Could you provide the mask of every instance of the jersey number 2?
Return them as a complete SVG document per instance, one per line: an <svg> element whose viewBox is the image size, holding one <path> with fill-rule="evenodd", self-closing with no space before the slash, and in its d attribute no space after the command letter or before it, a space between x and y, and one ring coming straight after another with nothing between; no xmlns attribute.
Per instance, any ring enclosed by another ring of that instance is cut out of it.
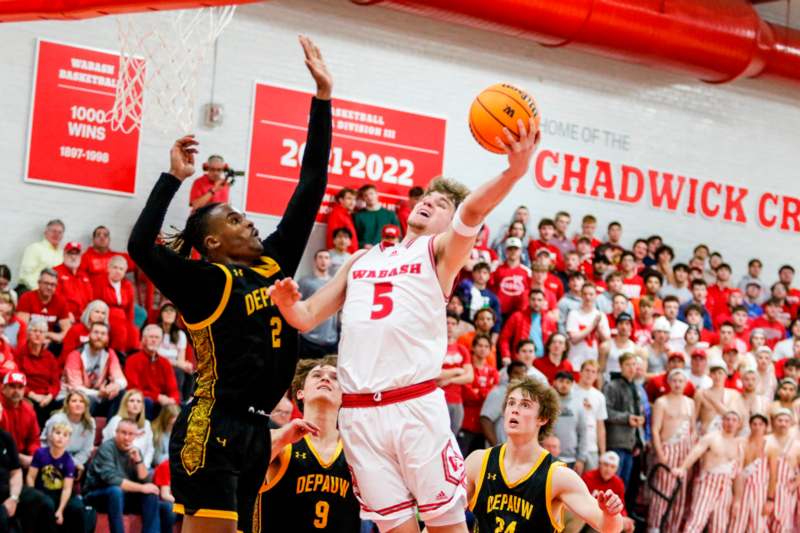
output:
<svg viewBox="0 0 800 533"><path fill-rule="evenodd" d="M329 507L329 503L321 500L316 503L315 507L315 511L316 519L312 522L316 529L322 529L326 528L328 521Z"/></svg>
<svg viewBox="0 0 800 533"><path fill-rule="evenodd" d="M374 285L373 309L369 319L376 320L384 318L392 312L393 308L393 301L390 296L393 289L393 286L391 282L381 282Z"/></svg>

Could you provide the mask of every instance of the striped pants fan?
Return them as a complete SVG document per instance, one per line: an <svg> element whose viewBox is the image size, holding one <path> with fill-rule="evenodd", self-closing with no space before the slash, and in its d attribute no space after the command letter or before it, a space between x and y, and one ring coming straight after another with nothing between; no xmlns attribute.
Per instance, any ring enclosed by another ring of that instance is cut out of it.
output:
<svg viewBox="0 0 800 533"><path fill-rule="evenodd" d="M797 469L792 468L788 461L782 458L778 460L777 487L775 498L774 514L769 521L769 529L770 533L793 533L797 531L794 526L795 515L798 497L797 490L791 490L792 482L798 475Z"/></svg>
<svg viewBox="0 0 800 533"><path fill-rule="evenodd" d="M744 486L741 506L730 531L734 533L767 533L767 518L763 513L764 506L766 501L769 478L769 469L766 457L760 457L745 468L744 477Z"/></svg>
<svg viewBox="0 0 800 533"><path fill-rule="evenodd" d="M686 436L678 441L664 444L663 447L666 458L666 466L673 468L681 465L692 449L692 436ZM679 533L684 511L688 483L684 481L672 505L665 529L660 533ZM648 529L658 529L668 506L668 502L656 494L651 494L648 511L647 522ZM667 495L671 494L675 487L676 480L674 476L662 469L657 469L653 483L660 492Z"/></svg>
<svg viewBox="0 0 800 533"><path fill-rule="evenodd" d="M733 476L729 473L713 473L703 472L697 477L694 487L691 506L687 522L682 533L702 533L708 524L708 533L728 533L728 526L732 496Z"/></svg>

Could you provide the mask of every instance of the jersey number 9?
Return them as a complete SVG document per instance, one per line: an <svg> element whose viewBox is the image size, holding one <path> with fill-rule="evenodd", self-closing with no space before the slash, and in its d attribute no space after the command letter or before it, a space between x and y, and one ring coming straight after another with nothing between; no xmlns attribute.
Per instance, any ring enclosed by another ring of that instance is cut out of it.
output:
<svg viewBox="0 0 800 533"><path fill-rule="evenodd" d="M325 501L318 501L315 506L315 514L316 518L313 522L314 527L320 529L326 528L328 521L329 507L329 503Z"/></svg>

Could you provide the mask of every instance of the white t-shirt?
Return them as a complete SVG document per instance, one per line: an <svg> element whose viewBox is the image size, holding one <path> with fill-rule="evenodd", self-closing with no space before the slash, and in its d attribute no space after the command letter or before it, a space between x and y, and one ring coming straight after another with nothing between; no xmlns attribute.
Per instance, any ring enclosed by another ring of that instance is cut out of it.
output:
<svg viewBox="0 0 800 533"><path fill-rule="evenodd" d="M602 392L593 387L589 389L584 389L576 383L572 388L572 396L584 406L584 418L586 422L586 435L588 452L593 453L599 452L597 432L597 420L605 421L608 417L605 397Z"/></svg>
<svg viewBox="0 0 800 533"><path fill-rule="evenodd" d="M693 385L697 391L702 390L709 389L713 384L711 378L707 375L698 376L693 374L689 371L688 376L689 380Z"/></svg>
<svg viewBox="0 0 800 533"><path fill-rule="evenodd" d="M610 348L606 363L606 368L604 374L604 378L606 382L610 381L612 372L619 373L621 372L621 368L619 360L623 353L635 353L637 346L632 339L628 339L627 343L621 347L617 346L616 340L612 340L610 343Z"/></svg>
<svg viewBox="0 0 800 533"><path fill-rule="evenodd" d="M569 343L568 359L577 372L583 362L590 359L598 360L598 348L599 342L597 337L599 332L606 338L610 338L610 330L607 316L596 309L593 309L587 313L578 308L569 312L566 324L566 329L567 333L579 333L593 326L594 321L598 315L601 317L597 328L589 335L577 344Z"/></svg>
<svg viewBox="0 0 800 533"><path fill-rule="evenodd" d="M174 363L177 359L178 352L181 350L185 350L187 345L187 340L186 335L182 330L178 330L178 339L177 343L173 343L170 338L170 335L165 333L163 337L162 342L158 349L158 354L166 358Z"/></svg>
<svg viewBox="0 0 800 533"><path fill-rule="evenodd" d="M681 351L685 350L685 334L688 329L688 324L680 320L676 319L674 323L671 324L670 337L667 344L672 350Z"/></svg>

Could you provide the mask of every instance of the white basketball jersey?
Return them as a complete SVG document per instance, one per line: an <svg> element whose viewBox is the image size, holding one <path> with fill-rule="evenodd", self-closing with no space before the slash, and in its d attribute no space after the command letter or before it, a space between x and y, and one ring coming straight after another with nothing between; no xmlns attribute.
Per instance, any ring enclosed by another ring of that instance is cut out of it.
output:
<svg viewBox="0 0 800 533"><path fill-rule="evenodd" d="M391 247L375 246L354 262L348 274L346 295L341 317L341 334L338 359L338 379L344 393L373 393L410 385L436 378L440 373L446 350L446 301L438 280L432 245L434 236L425 236Z"/></svg>

